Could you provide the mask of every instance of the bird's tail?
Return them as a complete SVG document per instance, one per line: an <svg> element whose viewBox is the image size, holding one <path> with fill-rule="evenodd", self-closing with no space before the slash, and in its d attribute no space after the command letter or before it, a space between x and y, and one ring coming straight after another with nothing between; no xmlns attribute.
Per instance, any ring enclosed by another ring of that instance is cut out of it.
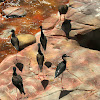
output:
<svg viewBox="0 0 100 100"><path fill-rule="evenodd" d="M24 87L23 89L23 84L21 82L21 86L19 88L21 95L23 92L25 96Z"/></svg>
<svg viewBox="0 0 100 100"><path fill-rule="evenodd" d="M43 49L46 51L46 44L42 44Z"/></svg>
<svg viewBox="0 0 100 100"><path fill-rule="evenodd" d="M46 50L46 45L44 48L45 52Z"/></svg>
<svg viewBox="0 0 100 100"><path fill-rule="evenodd" d="M42 72L43 66L44 65L39 65L40 71L41 72Z"/></svg>
<svg viewBox="0 0 100 100"><path fill-rule="evenodd" d="M15 47L17 51L19 51L19 47L16 43L15 46Z"/></svg>
<svg viewBox="0 0 100 100"><path fill-rule="evenodd" d="M21 95L23 92L25 96L26 93L25 93L23 88L21 88L20 91Z"/></svg>
<svg viewBox="0 0 100 100"><path fill-rule="evenodd" d="M23 90L24 96L26 94Z"/></svg>
<svg viewBox="0 0 100 100"><path fill-rule="evenodd" d="M24 88L22 88L22 93L23 91L24 95L27 93L24 92Z"/></svg>

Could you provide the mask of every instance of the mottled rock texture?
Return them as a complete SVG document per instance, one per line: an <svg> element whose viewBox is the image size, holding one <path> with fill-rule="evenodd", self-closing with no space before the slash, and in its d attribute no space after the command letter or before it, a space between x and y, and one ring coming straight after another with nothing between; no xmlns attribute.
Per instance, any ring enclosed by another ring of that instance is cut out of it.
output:
<svg viewBox="0 0 100 100"><path fill-rule="evenodd" d="M65 37L68 36L62 29L63 20L63 16L61 21L55 21L55 18L59 19L59 15L50 19L54 20L52 19L54 18L55 23L53 24L52 25L52 29L50 29L51 25L46 26L44 26L48 24L43 24L43 27L45 27L44 33L47 37L48 42L47 43L47 48L45 52L41 46L42 52L43 52L45 57L45 61L49 61L52 62L52 66L48 69L45 65L43 66L44 78L42 72L40 72L40 76L41 80L38 77L37 72L38 74L38 65L36 60L37 50L37 43L39 43L40 37L40 33L36 34L36 43L29 46L24 49L17 54L17 61L16 58L16 54L14 55L10 55L1 62L0 67L0 99L3 100L15 100L16 96L16 89L11 82L12 74L12 69L15 64L19 62L23 64L24 65L23 70L21 73L17 68L17 73L21 75L23 79L23 83L26 94L25 96L22 95L25 100L59 100L59 95L61 100L99 100L100 98L100 47L99 42L100 44L100 37L99 33L100 29L100 22L99 9L100 1L84 0L75 0L70 3L71 7L70 6L67 15L66 13L66 18L67 20L71 20L69 24L70 25L71 30L69 30L69 39ZM72 56L65 60L67 60L66 69L63 75L62 85L61 85L60 75L58 78L54 79L55 70L58 63L62 61L61 56L65 53L70 56ZM40 81L44 79L49 80L49 83L45 90L44 89ZM63 84L63 86L65 90L69 90L70 92L67 91L66 93L61 96L60 97L61 87L62 86ZM17 89L18 96L16 97L20 98L21 96L18 90ZM65 28L68 25L68 24L65 24ZM48 20L47 23L49 23Z"/></svg>

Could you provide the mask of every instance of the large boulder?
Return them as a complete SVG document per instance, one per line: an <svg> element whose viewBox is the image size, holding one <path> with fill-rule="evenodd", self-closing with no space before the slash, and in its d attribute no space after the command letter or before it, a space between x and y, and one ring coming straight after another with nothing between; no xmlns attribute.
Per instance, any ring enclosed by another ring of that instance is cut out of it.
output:
<svg viewBox="0 0 100 100"><path fill-rule="evenodd" d="M36 39L34 35L28 34L20 34L18 35L17 36L17 37L19 41L19 50L21 50L30 45L36 42Z"/></svg>

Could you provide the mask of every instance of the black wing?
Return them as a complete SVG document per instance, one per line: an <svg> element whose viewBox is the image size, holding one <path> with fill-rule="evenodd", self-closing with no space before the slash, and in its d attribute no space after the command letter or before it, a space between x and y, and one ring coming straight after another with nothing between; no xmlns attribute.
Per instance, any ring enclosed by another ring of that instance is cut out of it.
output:
<svg viewBox="0 0 100 100"><path fill-rule="evenodd" d="M55 76L55 78L59 76L66 68L66 64L63 63L63 61L60 63L59 63L56 69Z"/></svg>
<svg viewBox="0 0 100 100"><path fill-rule="evenodd" d="M19 50L19 41L17 37L12 37L11 40L12 45L18 50Z"/></svg>
<svg viewBox="0 0 100 100"><path fill-rule="evenodd" d="M44 55L37 54L37 61L39 65L43 65L44 59Z"/></svg>
<svg viewBox="0 0 100 100"><path fill-rule="evenodd" d="M16 75L18 76L13 76L12 79L13 84L18 88L21 83L22 83L22 79L20 75Z"/></svg>
<svg viewBox="0 0 100 100"><path fill-rule="evenodd" d="M37 60L40 70L41 72L42 70L44 59L44 55L37 54Z"/></svg>
<svg viewBox="0 0 100 100"><path fill-rule="evenodd" d="M11 38L11 42L13 46L15 46L14 39L15 38Z"/></svg>
<svg viewBox="0 0 100 100"><path fill-rule="evenodd" d="M12 77L12 82L19 90L22 95L22 92L25 94L23 86L23 82L22 84L23 81L21 76L19 75L15 76Z"/></svg>
<svg viewBox="0 0 100 100"><path fill-rule="evenodd" d="M44 34L44 38L40 37L40 41L44 50L46 50L47 40L46 36Z"/></svg>

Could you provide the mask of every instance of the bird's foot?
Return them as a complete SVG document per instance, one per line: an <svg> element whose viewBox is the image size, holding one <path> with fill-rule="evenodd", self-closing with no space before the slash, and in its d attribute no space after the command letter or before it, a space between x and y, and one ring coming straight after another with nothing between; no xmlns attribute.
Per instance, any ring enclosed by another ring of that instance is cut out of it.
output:
<svg viewBox="0 0 100 100"><path fill-rule="evenodd" d="M40 76L39 74L37 79L40 80L41 80Z"/></svg>

